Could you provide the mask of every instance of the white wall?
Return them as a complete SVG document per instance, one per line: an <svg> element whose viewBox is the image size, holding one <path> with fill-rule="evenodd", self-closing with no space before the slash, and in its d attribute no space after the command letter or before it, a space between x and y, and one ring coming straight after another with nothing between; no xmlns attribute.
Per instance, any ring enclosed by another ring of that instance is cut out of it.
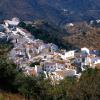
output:
<svg viewBox="0 0 100 100"><path fill-rule="evenodd" d="M65 53L65 58L74 58L75 52L76 51L70 51Z"/></svg>

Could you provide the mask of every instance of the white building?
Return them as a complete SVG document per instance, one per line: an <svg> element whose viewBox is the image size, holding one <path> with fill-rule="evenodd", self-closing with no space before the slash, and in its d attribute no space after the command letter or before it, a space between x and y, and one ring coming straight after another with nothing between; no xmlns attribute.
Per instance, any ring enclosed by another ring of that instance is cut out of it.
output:
<svg viewBox="0 0 100 100"><path fill-rule="evenodd" d="M73 27L75 25L72 23L68 23L67 26L69 27Z"/></svg>
<svg viewBox="0 0 100 100"><path fill-rule="evenodd" d="M12 20L5 20L4 22L7 28L10 24L10 26L17 26L19 24L20 20L17 18L12 18Z"/></svg>
<svg viewBox="0 0 100 100"><path fill-rule="evenodd" d="M18 32L23 36L25 36L26 33L22 30L24 29L18 28L17 27L17 32Z"/></svg>
<svg viewBox="0 0 100 100"><path fill-rule="evenodd" d="M39 65L35 65L35 70L37 75L39 75L42 71L43 73L42 67Z"/></svg>
<svg viewBox="0 0 100 100"><path fill-rule="evenodd" d="M44 70L48 72L51 72L56 70L56 64L52 62L48 62L44 63Z"/></svg>
<svg viewBox="0 0 100 100"><path fill-rule="evenodd" d="M75 51L73 50L71 51L69 51L65 53L65 58L74 58L75 56Z"/></svg>
<svg viewBox="0 0 100 100"><path fill-rule="evenodd" d="M49 50L49 46L47 44L43 44L41 45L40 45L38 49L40 53L41 52L43 51L43 50L48 48Z"/></svg>
<svg viewBox="0 0 100 100"><path fill-rule="evenodd" d="M83 53L87 53L89 55L90 54L90 50L88 48L84 47L85 48L81 48L81 52Z"/></svg>
<svg viewBox="0 0 100 100"><path fill-rule="evenodd" d="M51 44L50 48L51 52L56 52L58 50L58 46L54 44Z"/></svg>
<svg viewBox="0 0 100 100"><path fill-rule="evenodd" d="M75 56L75 50L71 50L73 51L64 52L64 54L60 54L61 58L65 60L68 59L74 58Z"/></svg>

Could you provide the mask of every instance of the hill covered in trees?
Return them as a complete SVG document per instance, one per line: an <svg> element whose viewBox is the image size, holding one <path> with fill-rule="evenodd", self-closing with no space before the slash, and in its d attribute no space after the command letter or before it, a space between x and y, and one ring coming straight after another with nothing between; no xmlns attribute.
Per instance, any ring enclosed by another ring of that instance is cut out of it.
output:
<svg viewBox="0 0 100 100"><path fill-rule="evenodd" d="M16 16L22 19L22 20L26 20L41 19L47 20L48 22L53 23L57 25L62 25L68 22L72 22L81 21L85 20L86 21L93 19L98 19L100 15L100 0L0 0L0 19L6 19L11 18Z"/></svg>

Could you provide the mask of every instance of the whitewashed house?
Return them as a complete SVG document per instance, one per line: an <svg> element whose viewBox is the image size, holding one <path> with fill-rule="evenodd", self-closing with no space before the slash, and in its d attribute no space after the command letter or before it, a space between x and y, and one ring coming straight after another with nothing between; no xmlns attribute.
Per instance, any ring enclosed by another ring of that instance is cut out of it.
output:
<svg viewBox="0 0 100 100"><path fill-rule="evenodd" d="M84 53L89 55L90 54L90 50L88 48L84 47L85 48L81 48L81 51L84 55Z"/></svg>
<svg viewBox="0 0 100 100"><path fill-rule="evenodd" d="M73 51L65 51L57 54L60 55L63 60L75 58L75 50L71 50Z"/></svg>
<svg viewBox="0 0 100 100"><path fill-rule="evenodd" d="M56 63L56 70L63 70L65 68L65 64Z"/></svg>
<svg viewBox="0 0 100 100"><path fill-rule="evenodd" d="M43 52L45 49L49 49L49 46L47 44L43 44L39 46L38 50L39 52Z"/></svg>
<svg viewBox="0 0 100 100"><path fill-rule="evenodd" d="M20 20L19 19L15 17L16 18L12 18L12 20L5 20L4 23L6 26L7 27L13 28L17 26L19 24Z"/></svg>
<svg viewBox="0 0 100 100"><path fill-rule="evenodd" d="M68 22L67 27L73 27L75 25L73 23L69 23Z"/></svg>
<svg viewBox="0 0 100 100"><path fill-rule="evenodd" d="M75 51L73 50L71 51L65 52L64 58L66 59L70 58L74 58L75 56Z"/></svg>
<svg viewBox="0 0 100 100"><path fill-rule="evenodd" d="M22 30L24 29L18 28L17 27L17 32L21 34L19 35L25 36L27 34Z"/></svg>
<svg viewBox="0 0 100 100"><path fill-rule="evenodd" d="M35 65L35 70L37 75L39 75L42 71L43 73L42 67L39 65Z"/></svg>
<svg viewBox="0 0 100 100"><path fill-rule="evenodd" d="M44 71L51 72L55 71L56 69L56 64L52 62L48 62L44 63Z"/></svg>
<svg viewBox="0 0 100 100"><path fill-rule="evenodd" d="M52 52L56 52L58 50L58 46L52 43L50 43L50 51Z"/></svg>

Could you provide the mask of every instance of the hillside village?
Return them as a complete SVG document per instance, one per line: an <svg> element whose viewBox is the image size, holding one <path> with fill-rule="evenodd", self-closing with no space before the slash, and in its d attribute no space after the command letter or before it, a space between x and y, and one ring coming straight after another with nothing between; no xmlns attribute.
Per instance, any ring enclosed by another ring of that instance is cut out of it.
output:
<svg viewBox="0 0 100 100"><path fill-rule="evenodd" d="M80 77L82 72L83 71L87 69L88 67L93 68L98 67L100 64L100 51L89 48L84 47L79 50L73 50L67 51L64 49L58 49L60 48L56 45L52 43L45 43L41 40L39 39L35 39L35 37L30 33L26 30L19 27L18 28L18 23L19 25L20 21L18 18L14 18L11 20L5 20L3 24L0 25L0 42L6 39L6 41L11 40L14 46L13 48L8 55L9 57L9 59L13 60L16 65L17 65L18 69L20 69L27 75L39 76L42 72L43 74L44 72L45 78L49 78L53 81L58 81L64 79L64 77L71 76Z"/></svg>

